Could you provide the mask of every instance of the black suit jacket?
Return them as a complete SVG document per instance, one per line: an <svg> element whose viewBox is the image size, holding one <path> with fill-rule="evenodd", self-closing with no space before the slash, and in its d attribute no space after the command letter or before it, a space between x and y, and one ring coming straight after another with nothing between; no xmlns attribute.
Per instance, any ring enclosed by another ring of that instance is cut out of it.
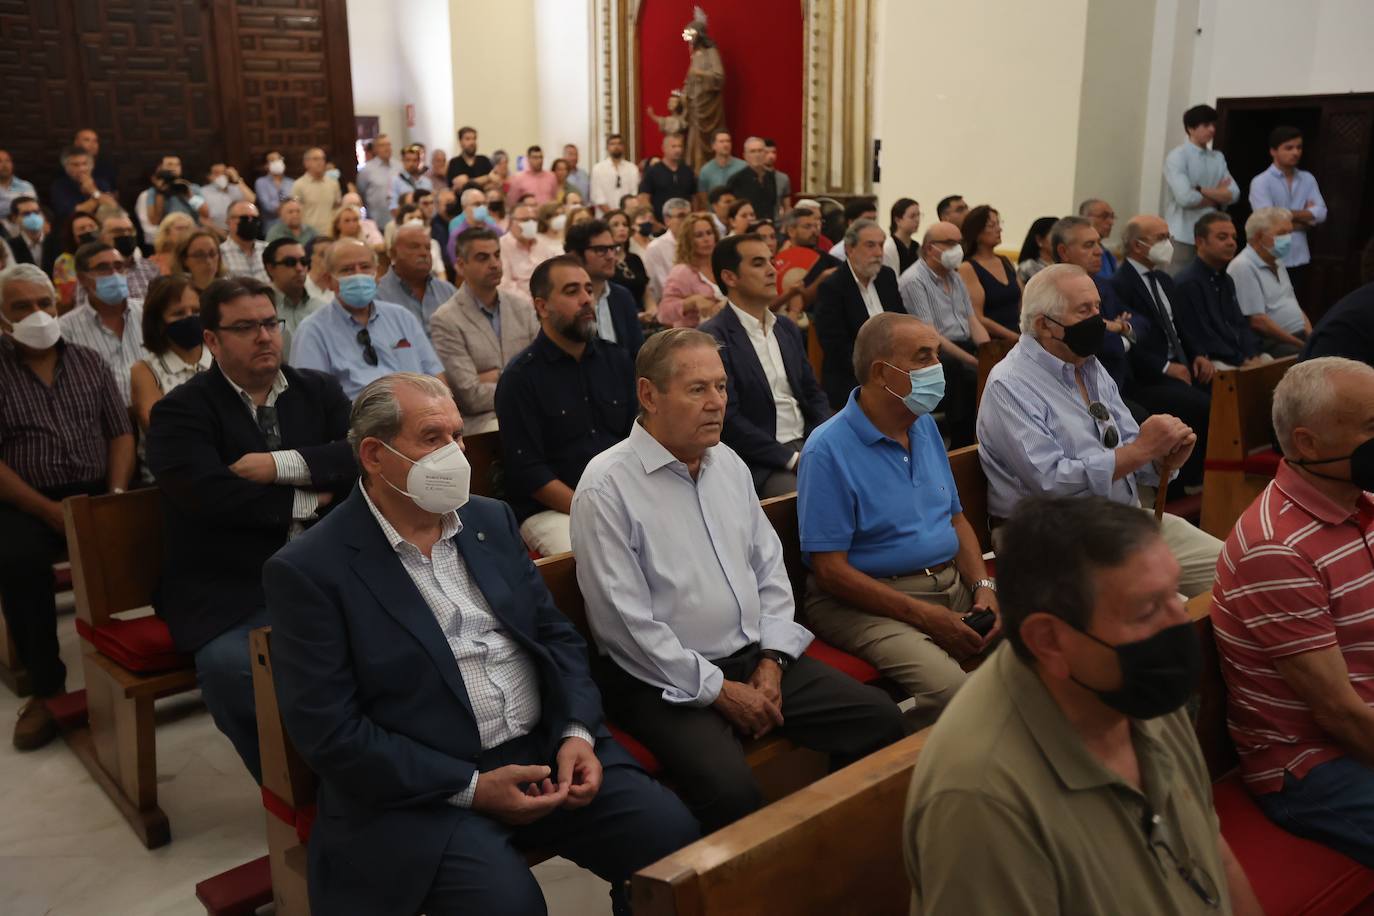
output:
<svg viewBox="0 0 1374 916"><path fill-rule="evenodd" d="M857 333L869 316L856 280L847 264L843 264L819 286L811 331L817 334L824 354L822 369L822 383L832 409L841 409L858 383L853 371L852 350ZM879 299L885 311L905 314L895 273L885 265L874 280Z"/></svg>
<svg viewBox="0 0 1374 916"><path fill-rule="evenodd" d="M267 444L252 415L216 365L174 389L154 405L147 437L146 457L161 492L166 526L165 559L158 606L180 651L193 652L263 606L262 564L287 541L292 514L295 486L253 483L230 472L229 466L247 453L267 451ZM310 469L313 489L332 492L336 502L347 494L357 477L356 465L346 436L351 405L337 381L322 372L281 367L289 385L276 401L284 449L298 450Z"/></svg>
<svg viewBox="0 0 1374 916"><path fill-rule="evenodd" d="M41 263L35 261L27 243L21 234L14 236L5 236L13 256L14 263L24 263L35 264L51 276L56 260L60 255L59 239L56 233L50 231L44 238L41 244Z"/></svg>
<svg viewBox="0 0 1374 916"><path fill-rule="evenodd" d="M639 320L639 309L631 293L618 284L609 281L607 285L610 291L609 303L617 344L626 350L633 364L644 341L642 325Z"/></svg>
<svg viewBox="0 0 1374 916"><path fill-rule="evenodd" d="M1133 379L1140 384L1151 384L1163 377L1165 366L1172 358L1167 334L1162 323L1163 317L1145 280L1130 262L1123 260L1110 280L1125 309L1136 315L1144 315L1149 321L1144 326L1133 323L1137 338L1129 353ZM1153 274L1163 295L1167 298L1174 317L1174 326L1186 355L1189 368L1198 355L1206 356L1206 351L1194 337L1186 322L1180 320L1183 309L1183 303L1172 279L1162 271L1152 270Z"/></svg>
<svg viewBox="0 0 1374 916"><path fill-rule="evenodd" d="M319 810L309 847L310 904L316 914L413 914L419 909L457 824L477 814L447 801L467 788L481 766L483 751L470 693L436 617L383 533L357 488L338 509L267 561L262 575L273 628L273 666L283 722L295 746L320 779ZM522 763L552 764L566 725L576 720L597 737L596 751L603 764L635 765L603 728L600 694L590 678L586 643L558 609L523 545L511 508L499 501L475 497L457 512L462 525L453 541L498 623L534 664L542 714L529 739L545 756Z"/></svg>
<svg viewBox="0 0 1374 916"><path fill-rule="evenodd" d="M1180 325L1186 326L1187 336L1198 343L1203 354L1238 367L1247 359L1259 353L1259 346L1248 320L1240 311L1233 280L1224 269L1217 273L1223 295L1218 296L1213 286L1212 271L1201 259L1196 259L1173 278L1178 294L1175 316Z"/></svg>
<svg viewBox="0 0 1374 916"><path fill-rule="evenodd" d="M728 306L699 327L721 343L720 355L727 373L727 407L721 439L749 465L757 487L772 471L784 469L794 454L777 441L777 408L763 368L753 344L735 311ZM772 332L778 344L788 383L803 415L805 437L832 414L829 403L808 361L802 333L787 316L778 316Z"/></svg>

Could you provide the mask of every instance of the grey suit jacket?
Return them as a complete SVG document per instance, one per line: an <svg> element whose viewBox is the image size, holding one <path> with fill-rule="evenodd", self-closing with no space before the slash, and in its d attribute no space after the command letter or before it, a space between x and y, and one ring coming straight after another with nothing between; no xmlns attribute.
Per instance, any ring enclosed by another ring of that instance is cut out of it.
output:
<svg viewBox="0 0 1374 916"><path fill-rule="evenodd" d="M517 354L532 343L541 327L529 298L503 289L498 295L501 332L499 341L488 319L465 283L451 298L437 309L431 318L430 333L434 348L442 363L469 432L481 432L495 424L494 400L496 383L479 381L479 374L492 369L501 370Z"/></svg>

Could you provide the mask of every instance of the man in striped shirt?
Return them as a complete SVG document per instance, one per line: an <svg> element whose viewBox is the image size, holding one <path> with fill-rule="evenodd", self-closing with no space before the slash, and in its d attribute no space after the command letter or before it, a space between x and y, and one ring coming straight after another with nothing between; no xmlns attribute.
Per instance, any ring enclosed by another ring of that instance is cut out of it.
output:
<svg viewBox="0 0 1374 916"><path fill-rule="evenodd" d="M1273 421L1285 458L1272 482L1242 516L1227 541L1218 564L1212 616L1228 694L1228 726L1240 755L1243 779L1269 817L1284 828L1332 847L1374 868L1374 492L1374 385L1374 368L1345 358L1325 357L1302 363L1290 369L1274 392Z"/></svg>
<svg viewBox="0 0 1374 916"><path fill-rule="evenodd" d="M129 420L106 364L92 350L63 341L56 315L57 294L47 276L37 266L20 263L0 273L0 445L0 602L20 659L32 677L35 698L22 708L14 733L14 745L24 751L42 746L56 734L55 723L42 700L64 691L66 670L59 656L52 566L65 550L62 498L80 493L117 492L128 486L134 467L134 445Z"/></svg>
<svg viewBox="0 0 1374 916"><path fill-rule="evenodd" d="M77 279L87 298L87 306L75 308L60 318L62 336L68 341L89 348L99 354L110 368L122 402L126 407L130 405L131 371L133 364L144 357L141 302L130 297L128 278L128 261L110 245L103 242L92 242L78 248L75 257Z"/></svg>

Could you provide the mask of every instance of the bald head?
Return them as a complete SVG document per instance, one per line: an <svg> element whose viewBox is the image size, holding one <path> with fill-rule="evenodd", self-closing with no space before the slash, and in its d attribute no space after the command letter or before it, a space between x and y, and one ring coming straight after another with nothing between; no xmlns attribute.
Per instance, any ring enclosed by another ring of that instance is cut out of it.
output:
<svg viewBox="0 0 1374 916"><path fill-rule="evenodd" d="M1168 223L1159 216L1151 214L1140 214L1129 219L1123 234L1123 252L1128 258L1151 268L1160 266L1151 262L1149 255L1150 249L1159 242L1169 237Z"/></svg>
<svg viewBox="0 0 1374 916"><path fill-rule="evenodd" d="M922 247L922 256L929 267L942 277L947 272L941 261L944 252L961 244L962 236L960 228L949 221L940 221L931 225L924 235Z"/></svg>
<svg viewBox="0 0 1374 916"><path fill-rule="evenodd" d="M861 386L890 387L893 382L883 370L883 363L891 363L903 371L924 367L938 361L939 336L933 327L911 315L889 312L882 312L865 321L855 339L853 354L855 376Z"/></svg>

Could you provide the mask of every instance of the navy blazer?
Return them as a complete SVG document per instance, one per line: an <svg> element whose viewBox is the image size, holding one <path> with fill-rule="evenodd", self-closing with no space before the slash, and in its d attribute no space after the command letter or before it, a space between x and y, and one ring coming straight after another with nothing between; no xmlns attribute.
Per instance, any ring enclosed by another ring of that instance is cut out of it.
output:
<svg viewBox="0 0 1374 916"><path fill-rule="evenodd" d="M841 266L819 286L817 300L812 320L811 332L817 334L824 354L822 369L822 383L832 409L838 410L846 404L852 391L858 384L853 369L853 347L858 331L869 316L856 280L846 262L842 262ZM884 265L873 281L884 311L906 314L898 288L896 273Z"/></svg>
<svg viewBox="0 0 1374 916"><path fill-rule="evenodd" d="M1109 332L1105 335L1102 349L1096 357L1113 379L1123 396L1131 377L1131 367L1124 341L1121 335ZM1113 285L1099 275L1093 275L1092 279L1099 293L1101 314L1105 319L1114 320L1126 311ZM1149 327L1148 319L1139 315L1132 315L1131 324L1132 330L1138 335Z"/></svg>
<svg viewBox="0 0 1374 916"><path fill-rule="evenodd" d="M1181 304L1175 306L1176 320L1188 328L1188 337L1198 342L1203 354L1237 367L1261 351L1247 319L1240 310L1233 280L1224 268L1217 273L1224 293L1219 298L1213 286L1212 271L1199 257L1173 277Z"/></svg>
<svg viewBox="0 0 1374 916"><path fill-rule="evenodd" d="M338 509L267 562L262 573L272 625L273 670L283 723L300 754L319 777L318 810L309 848L310 904L315 913L413 914L419 909L458 821L478 814L447 801L469 787L483 751L469 695L443 632L357 488ZM551 765L566 724L580 721L596 736L598 756L605 762L634 764L603 729L600 696L589 675L586 643L558 609L522 543L512 510L500 501L474 496L458 513L462 526L454 539L472 577L502 627L530 657L538 672L542 717L531 736L547 749L546 759L526 762Z"/></svg>
<svg viewBox="0 0 1374 916"><path fill-rule="evenodd" d="M191 653L264 606L261 577L262 564L287 541L292 519L295 486L251 482L233 473L228 467L247 453L268 451L266 440L248 409L216 365L172 390L154 406L146 439L146 457L160 491L165 521L164 562L158 605L179 650ZM323 372L282 367L288 385L276 402L284 449L299 451L310 470L313 489L333 492L336 505L347 494L357 478L356 463L346 437L351 406L338 381Z"/></svg>
<svg viewBox="0 0 1374 916"><path fill-rule="evenodd" d="M1138 337L1129 354L1134 379L1141 384L1151 384L1163 377L1166 364L1172 359L1167 335L1161 322L1162 317L1148 286L1131 262L1123 260L1110 280L1124 307L1135 315L1147 317L1149 323L1142 325L1132 324ZM1174 326L1186 355L1189 369L1197 356L1207 353L1194 337L1187 323L1181 320L1184 304L1171 277L1159 270L1152 270L1153 274L1163 295L1167 298L1174 316Z"/></svg>
<svg viewBox="0 0 1374 916"><path fill-rule="evenodd" d="M756 486L773 471L784 469L794 454L777 441L777 409L770 387L754 346L734 309L727 306L699 328L719 341L721 358L727 373L727 406L721 439L744 459L754 474ZM813 429L832 415L829 404L808 360L802 334L789 317L778 315L772 332L778 344L788 383L804 418L804 436L809 436Z"/></svg>
<svg viewBox="0 0 1374 916"><path fill-rule="evenodd" d="M610 309L617 344L626 350L633 364L644 341L643 330L639 318L639 309L632 294L628 290L616 283L607 282L610 292L608 305Z"/></svg>

